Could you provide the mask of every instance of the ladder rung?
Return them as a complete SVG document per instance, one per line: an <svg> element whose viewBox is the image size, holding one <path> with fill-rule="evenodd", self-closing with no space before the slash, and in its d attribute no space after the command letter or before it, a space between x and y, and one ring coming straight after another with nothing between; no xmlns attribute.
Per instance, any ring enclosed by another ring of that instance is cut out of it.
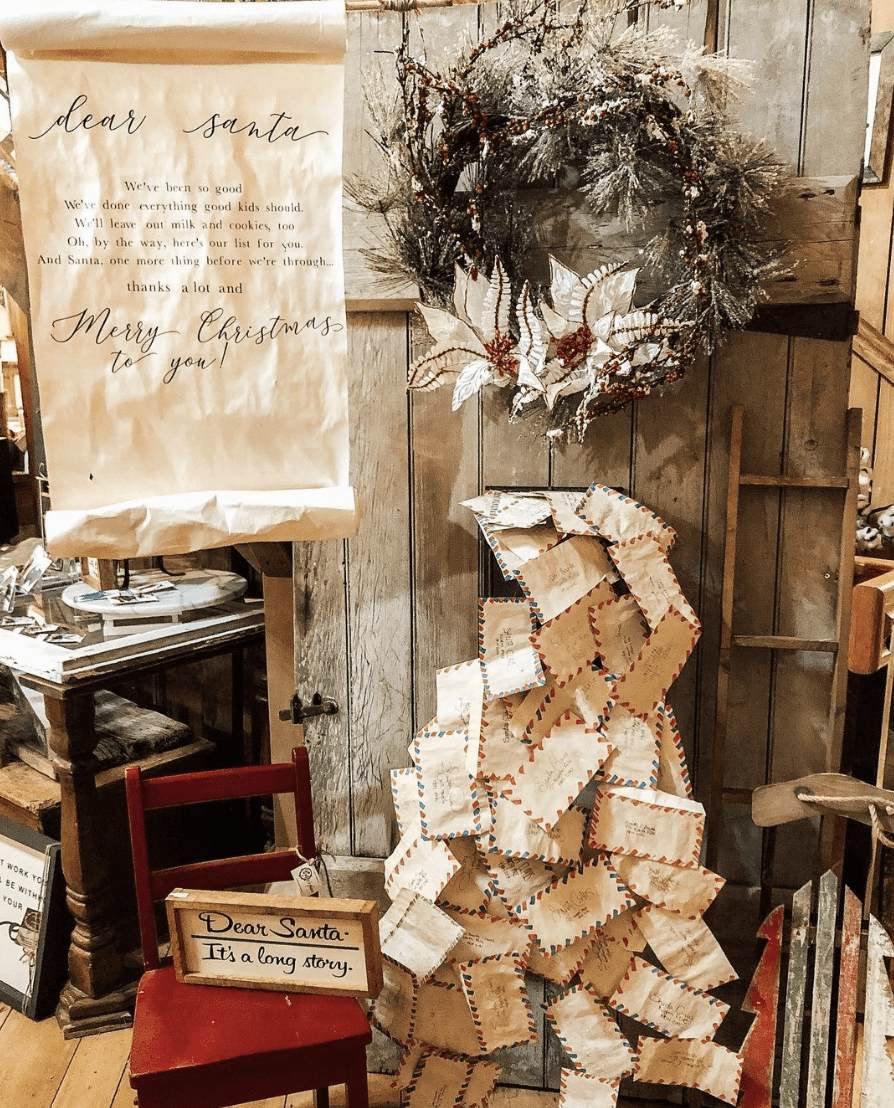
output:
<svg viewBox="0 0 894 1108"><path fill-rule="evenodd" d="M721 794L723 801L733 804L751 805L754 790L745 788L728 787L724 787Z"/></svg>
<svg viewBox="0 0 894 1108"><path fill-rule="evenodd" d="M786 650L837 653L839 646L838 642L830 640L814 640L796 637L776 635L733 635L731 645L743 647Z"/></svg>
<svg viewBox="0 0 894 1108"><path fill-rule="evenodd" d="M838 477L809 477L769 476L746 474L739 474L739 485L786 488L845 489L849 488L849 481L846 476Z"/></svg>

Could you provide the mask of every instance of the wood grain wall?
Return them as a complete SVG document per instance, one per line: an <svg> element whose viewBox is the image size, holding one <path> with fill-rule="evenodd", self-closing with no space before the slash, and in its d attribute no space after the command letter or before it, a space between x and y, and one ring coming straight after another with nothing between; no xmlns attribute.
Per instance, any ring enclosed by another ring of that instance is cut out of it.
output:
<svg viewBox="0 0 894 1108"><path fill-rule="evenodd" d="M894 189L889 153L887 178L883 183L864 186L861 198L861 217L856 305L864 322L890 342L894 334ZM894 366L891 361L894 348L884 343L869 343L856 348L852 368L850 403L864 411L862 443L869 451L874 474L872 502L876 507L894 503ZM872 34L894 30L894 0L872 0Z"/></svg>

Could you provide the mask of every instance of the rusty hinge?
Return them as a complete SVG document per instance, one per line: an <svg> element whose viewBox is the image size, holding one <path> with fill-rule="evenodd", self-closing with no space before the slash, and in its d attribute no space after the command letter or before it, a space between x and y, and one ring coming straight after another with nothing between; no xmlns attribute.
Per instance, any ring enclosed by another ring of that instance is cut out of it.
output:
<svg viewBox="0 0 894 1108"><path fill-rule="evenodd" d="M308 718L321 715L334 715L338 713L339 707L336 701L330 697L324 697L318 692L313 695L310 704L305 704L296 691L291 698L289 708L279 711L279 720L296 724L302 723Z"/></svg>

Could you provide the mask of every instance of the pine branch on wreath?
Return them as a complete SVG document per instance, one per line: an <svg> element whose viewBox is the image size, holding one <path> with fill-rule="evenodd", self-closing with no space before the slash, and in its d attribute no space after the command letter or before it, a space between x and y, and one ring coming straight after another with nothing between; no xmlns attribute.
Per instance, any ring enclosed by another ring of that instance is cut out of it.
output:
<svg viewBox="0 0 894 1108"><path fill-rule="evenodd" d="M583 436L593 419L682 376L698 355L712 350L726 329L743 327L753 315L766 281L785 272L780 245L767 241L766 220L787 185L790 175L765 146L735 131L729 108L747 82L747 66L679 42L667 29L646 31L622 18L645 4L587 0L557 7L546 0L524 0L489 37L463 45L455 62L440 69L429 65L408 19L396 57L397 95L382 83L366 93L384 168L375 179L352 183L351 195L360 208L383 217L383 244L365 253L373 269L386 280L410 280L419 285L424 303L419 306L437 344L411 368L409 387L427 389L454 383L454 408L486 384L506 388L511 419L539 412L549 434ZM639 259L661 291L649 304L634 304L637 267L609 265L583 278L552 258L549 290L527 283L534 233L520 192L573 179L596 213L617 213L628 229L641 228L658 208L667 216ZM680 7L685 0L652 0L662 7Z"/></svg>

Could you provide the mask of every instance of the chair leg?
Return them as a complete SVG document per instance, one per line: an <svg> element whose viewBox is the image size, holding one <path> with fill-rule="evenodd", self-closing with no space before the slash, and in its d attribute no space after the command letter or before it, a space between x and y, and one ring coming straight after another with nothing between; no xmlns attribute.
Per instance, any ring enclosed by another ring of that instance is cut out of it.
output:
<svg viewBox="0 0 894 1108"><path fill-rule="evenodd" d="M368 1085L365 1056L364 1052L362 1063L352 1068L346 1082L347 1108L369 1108Z"/></svg>
<svg viewBox="0 0 894 1108"><path fill-rule="evenodd" d="M329 1091L328 1086L313 1090L315 1108L330 1108Z"/></svg>

